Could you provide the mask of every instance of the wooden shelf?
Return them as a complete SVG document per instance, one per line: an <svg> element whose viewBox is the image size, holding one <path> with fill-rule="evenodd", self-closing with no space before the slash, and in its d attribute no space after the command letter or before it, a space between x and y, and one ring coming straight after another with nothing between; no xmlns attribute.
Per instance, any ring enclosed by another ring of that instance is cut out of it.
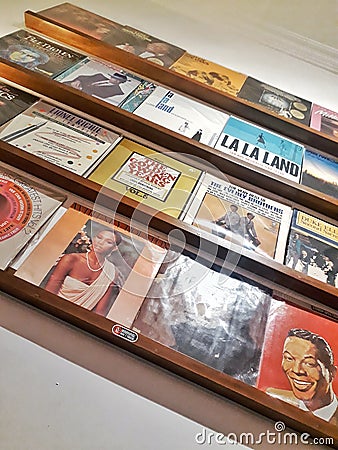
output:
<svg viewBox="0 0 338 450"><path fill-rule="evenodd" d="M41 14L26 10L25 15L25 23L28 28L87 53L119 65L126 69L183 94L188 95L203 102L253 122L306 145L317 148L326 153L337 156L338 141L332 139L326 135L305 125L280 116L248 101L231 96L199 82L150 62L96 39L45 17Z"/></svg>
<svg viewBox="0 0 338 450"><path fill-rule="evenodd" d="M334 446L338 446L338 428L324 421L319 420L314 416L280 400L272 398L268 394L201 363L189 357L144 336L140 335L136 343L131 343L116 336L112 332L113 322L59 297L14 276L10 269L6 271L0 271L0 285L3 291L52 315L68 322L131 353L141 357L218 394L239 403L264 415L276 421L283 421L287 426L309 434L313 437L331 437L334 441Z"/></svg>

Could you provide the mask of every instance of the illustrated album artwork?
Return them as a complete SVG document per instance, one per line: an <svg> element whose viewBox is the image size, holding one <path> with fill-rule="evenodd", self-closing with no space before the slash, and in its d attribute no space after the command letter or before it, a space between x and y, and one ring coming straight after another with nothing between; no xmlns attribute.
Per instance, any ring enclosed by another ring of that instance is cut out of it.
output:
<svg viewBox="0 0 338 450"><path fill-rule="evenodd" d="M121 198L126 196L155 209L177 218L183 214L198 185L203 172L174 158L172 153L162 153L151 149L124 138L90 175L89 179L120 194Z"/></svg>
<svg viewBox="0 0 338 450"><path fill-rule="evenodd" d="M304 212L294 209L285 260L286 265L296 270L337 288L338 286L338 279L337 275L338 269L338 227Z"/></svg>
<svg viewBox="0 0 338 450"><path fill-rule="evenodd" d="M53 42L25 30L19 30L0 38L0 55L1 57L30 70L36 71L53 78L85 58L85 56L63 46L58 43Z"/></svg>
<svg viewBox="0 0 338 450"><path fill-rule="evenodd" d="M270 302L270 291L246 278L234 274L230 276L212 269L182 254L169 251L132 327L148 337L195 359L215 369L252 385L256 383L264 336L265 325Z"/></svg>
<svg viewBox="0 0 338 450"><path fill-rule="evenodd" d="M56 21L62 25L66 26L102 41L154 63L165 67L169 67L186 52L181 48L169 43L162 39L148 34L141 30L136 29L127 25L123 25L68 3L65 3L39 12L39 16Z"/></svg>
<svg viewBox="0 0 338 450"><path fill-rule="evenodd" d="M284 401L312 414L317 417L338 427L338 405L336 397L338 393L338 378L336 368L338 361L338 348L337 341L338 323L288 304L280 296L272 299L267 323L257 387L273 397Z"/></svg>
<svg viewBox="0 0 338 450"><path fill-rule="evenodd" d="M65 197L53 190L32 183L11 169L10 171L4 166L0 166L0 270L6 269L13 259L64 201Z"/></svg>
<svg viewBox="0 0 338 450"><path fill-rule="evenodd" d="M328 135L329 136L338 140L338 113L329 109L313 103L311 113L311 120L310 125L311 127Z"/></svg>
<svg viewBox="0 0 338 450"><path fill-rule="evenodd" d="M40 100L39 102L4 126L0 130L0 139L52 163L79 175L86 176L100 160L120 139L119 135L101 126L81 117Z"/></svg>
<svg viewBox="0 0 338 450"><path fill-rule="evenodd" d="M219 238L218 243L226 240L265 256L283 262L287 238L291 219L291 208L285 205L206 173L201 185L188 210L184 221L191 223L201 229L211 233Z"/></svg>
<svg viewBox="0 0 338 450"><path fill-rule="evenodd" d="M338 160L316 152L306 149L303 161L301 184L307 186L332 197L338 199Z"/></svg>
<svg viewBox="0 0 338 450"><path fill-rule="evenodd" d="M247 77L247 76L238 72L229 69L200 57L187 53L185 53L177 62L172 65L171 70L187 76L192 79L200 82L221 91L236 97Z"/></svg>
<svg viewBox="0 0 338 450"><path fill-rule="evenodd" d="M103 100L115 106L117 106L126 99L128 95L138 87L143 80L138 76L130 74L120 67L108 62L91 58L87 58L58 77L56 80L79 90L89 95Z"/></svg>
<svg viewBox="0 0 338 450"><path fill-rule="evenodd" d="M226 123L222 132L215 146L216 149L249 163L286 179L299 183L301 175L304 150L303 146L278 134L274 133L232 116L231 116Z"/></svg>
<svg viewBox="0 0 338 450"><path fill-rule="evenodd" d="M92 212L78 205L76 208L70 208L66 212L35 248L16 272L16 276L37 285L67 301L104 316L130 328L166 253L165 244L159 245L159 239L154 243L136 233L130 233L129 229L123 222L106 221L98 217L93 217Z"/></svg>
<svg viewBox="0 0 338 450"><path fill-rule="evenodd" d="M4 124L25 110L38 100L38 98L21 90L7 84L3 82L0 82L0 125Z"/></svg>
<svg viewBox="0 0 338 450"><path fill-rule="evenodd" d="M192 139L196 141L212 147L214 146L229 116L221 111L212 108L166 89L162 87L158 86L153 91L149 90L149 97L142 96L138 105L135 104L134 114ZM126 109L124 105L121 105L122 109Z"/></svg>
<svg viewBox="0 0 338 450"><path fill-rule="evenodd" d="M312 103L309 101L262 82L251 77L248 77L242 87L238 95L239 98L245 99L255 104L261 105L270 110L275 112L279 115L287 118L295 120L308 126L310 121L311 107Z"/></svg>

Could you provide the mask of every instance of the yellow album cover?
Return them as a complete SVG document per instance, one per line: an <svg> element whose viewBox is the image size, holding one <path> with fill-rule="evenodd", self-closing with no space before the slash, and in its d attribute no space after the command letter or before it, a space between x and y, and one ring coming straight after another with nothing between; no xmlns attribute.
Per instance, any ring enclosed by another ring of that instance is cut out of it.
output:
<svg viewBox="0 0 338 450"><path fill-rule="evenodd" d="M167 154L161 153L124 138L91 175L89 179L132 199L165 213L175 218L179 218L188 205L190 199L202 175L202 171L177 160Z"/></svg>
<svg viewBox="0 0 338 450"><path fill-rule="evenodd" d="M170 67L170 69L209 86L236 97L247 78L247 76L197 56L186 53Z"/></svg>

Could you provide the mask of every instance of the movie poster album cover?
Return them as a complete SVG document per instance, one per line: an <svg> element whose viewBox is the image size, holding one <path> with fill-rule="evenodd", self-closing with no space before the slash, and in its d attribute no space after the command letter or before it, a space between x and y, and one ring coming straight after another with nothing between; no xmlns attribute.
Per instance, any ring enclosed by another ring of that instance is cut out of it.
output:
<svg viewBox="0 0 338 450"><path fill-rule="evenodd" d="M119 135L92 122L60 108L40 101L22 114L18 116L0 129L0 140L9 143L60 167L82 176L87 176L104 156L120 139Z"/></svg>
<svg viewBox="0 0 338 450"><path fill-rule="evenodd" d="M331 137L338 140L338 113L331 110L315 104L312 105L311 116L310 127L317 130L322 132Z"/></svg>
<svg viewBox="0 0 338 450"><path fill-rule="evenodd" d="M43 74L53 78L85 58L85 56L63 46L58 43L50 41L25 30L19 30L0 38L0 57L26 68Z"/></svg>
<svg viewBox="0 0 338 450"><path fill-rule="evenodd" d="M117 106L126 99L129 94L136 89L143 80L137 76L129 73L120 67L108 62L92 58L88 58L56 78L56 80L81 91L89 95L105 101L115 106Z"/></svg>
<svg viewBox="0 0 338 450"><path fill-rule="evenodd" d="M0 125L4 124L28 108L38 100L38 98L21 90L7 84L3 82L0 82Z"/></svg>
<svg viewBox="0 0 338 450"><path fill-rule="evenodd" d="M337 275L338 269L338 227L325 221L298 210L294 210L292 220L285 259L285 264L293 269L310 276L337 288L338 286L338 279Z"/></svg>
<svg viewBox="0 0 338 450"><path fill-rule="evenodd" d="M79 207L79 209L70 208L35 248L14 275L35 285L40 286L66 300L124 325L130 327L143 300L161 264L166 253L165 244L153 243L139 235L135 233L131 234L128 227L122 223L111 223L87 213L88 209Z"/></svg>
<svg viewBox="0 0 338 450"><path fill-rule="evenodd" d="M338 199L338 160L318 153L307 149L306 148L303 163L301 183L302 184L325 194Z"/></svg>
<svg viewBox="0 0 338 450"><path fill-rule="evenodd" d="M224 67L220 65L207 60L198 56L192 55L186 52L170 69L174 71L221 91L234 96L238 94L247 77L246 75L240 73Z"/></svg>
<svg viewBox="0 0 338 450"><path fill-rule="evenodd" d="M57 192L30 182L11 169L7 170L3 165L0 168L0 269L5 270L20 250L24 247L47 220L60 206L65 199L65 197Z"/></svg>
<svg viewBox="0 0 338 450"><path fill-rule="evenodd" d="M186 51L157 37L148 34L141 30L136 29L126 25L122 25L90 12L71 4L65 3L45 10L40 12L39 16L54 20L61 24L86 34L87 35L102 41L154 63L166 67L170 67Z"/></svg>
<svg viewBox="0 0 338 450"><path fill-rule="evenodd" d="M184 221L192 224L199 228L219 237L218 244L226 240L282 263L284 258L286 244L292 212L290 207L220 179L209 174L206 174L201 185L188 210Z"/></svg>
<svg viewBox="0 0 338 450"><path fill-rule="evenodd" d="M234 274L230 276L212 269L186 256L170 251L167 256L147 296L133 325L133 329L154 340L172 348L213 368L251 385L255 385L257 376L264 336L265 327L270 301L270 292L261 286L245 278Z"/></svg>
<svg viewBox="0 0 338 450"><path fill-rule="evenodd" d="M124 138L90 175L89 179L121 194L174 217L179 218L185 209L197 186L202 175L202 171L172 158L173 153L161 153Z"/></svg>
<svg viewBox="0 0 338 450"><path fill-rule="evenodd" d="M231 116L226 123L222 132L215 146L216 149L270 172L281 177L299 183L302 169L303 155L305 150L303 146L291 140L250 123Z"/></svg>
<svg viewBox="0 0 338 450"><path fill-rule="evenodd" d="M312 103L309 101L301 98L260 81L250 77L248 77L242 87L237 97L239 97L264 107L276 113L281 116L297 121L306 125L309 125L310 120L311 108Z"/></svg>
<svg viewBox="0 0 338 450"><path fill-rule="evenodd" d="M209 146L213 147L223 129L224 125L229 117L229 115L166 89L162 87L158 86L147 98L143 98L139 106L135 109L134 114L185 136ZM125 109L123 104L121 108Z"/></svg>
<svg viewBox="0 0 338 450"><path fill-rule="evenodd" d="M270 395L300 408L305 411L310 411L313 415L337 426L338 422L338 405L336 397L338 393L338 377L336 371L336 367L338 363L338 346L337 341L338 323L287 304L280 296L272 299L268 318L257 387Z"/></svg>

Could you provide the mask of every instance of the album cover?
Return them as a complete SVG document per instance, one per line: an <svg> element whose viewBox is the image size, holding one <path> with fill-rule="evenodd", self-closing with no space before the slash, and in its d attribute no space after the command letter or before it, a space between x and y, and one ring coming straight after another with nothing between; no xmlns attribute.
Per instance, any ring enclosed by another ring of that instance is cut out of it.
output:
<svg viewBox="0 0 338 450"><path fill-rule="evenodd" d="M130 327L164 258L166 251L164 242L159 245L159 239L153 242L141 233L131 233L129 227L123 223L98 217L86 208L79 207L75 209L70 207L67 211L34 249L14 275L57 295L63 299L111 319L125 326Z"/></svg>
<svg viewBox="0 0 338 450"><path fill-rule="evenodd" d="M161 153L124 138L93 172L88 178L93 181L120 194L122 198L126 196L155 209L177 218L181 216L189 200L196 188L202 175L202 171L175 159L173 152Z"/></svg>
<svg viewBox="0 0 338 450"><path fill-rule="evenodd" d="M188 257L171 251L167 255L161 268L147 296L133 325L133 329L150 338L174 349L220 371L251 385L255 385L257 376L264 336L265 325L270 302L270 292L261 286L245 278L235 274L227 275Z"/></svg>
<svg viewBox="0 0 338 450"><path fill-rule="evenodd" d="M157 86L153 83L148 81L144 81L139 84L137 88L128 95L125 100L122 101L119 105L119 107L129 112L133 113L150 95L155 90Z"/></svg>
<svg viewBox="0 0 338 450"><path fill-rule="evenodd" d="M184 52L184 50L157 37L152 36L140 30L131 27L127 25L122 25L68 3L65 3L39 12L39 16L54 20L63 25L97 39L128 52L132 53L147 60L165 67L170 67Z"/></svg>
<svg viewBox="0 0 338 450"><path fill-rule="evenodd" d="M115 106L119 106L127 97L131 93L144 81L138 76L130 74L120 67L111 63L105 61L92 58L87 58L58 77L56 80L75 88L89 95L105 101Z"/></svg>
<svg viewBox="0 0 338 450"><path fill-rule="evenodd" d="M329 136L338 139L338 113L323 107L316 104L312 104L311 116L310 127L328 135Z"/></svg>
<svg viewBox="0 0 338 450"><path fill-rule="evenodd" d="M206 174L188 210L184 221L189 223L218 237L218 243L221 244L225 240L243 247L282 263L284 258L287 237L292 213L290 207L208 174Z"/></svg>
<svg viewBox="0 0 338 450"><path fill-rule="evenodd" d="M212 87L216 89L236 97L247 77L246 75L240 73L224 67L200 57L185 53L170 69L174 71L183 74L190 78Z"/></svg>
<svg viewBox="0 0 338 450"><path fill-rule="evenodd" d="M134 114L197 141L209 146L214 146L229 116L221 111L214 109L203 104L168 90L165 88L158 86L148 97L143 99L142 103L135 109Z"/></svg>
<svg viewBox="0 0 338 450"><path fill-rule="evenodd" d="M334 225L298 210L294 210L292 220L285 259L285 264L289 267L338 288L338 279L337 275L338 269L338 227Z"/></svg>
<svg viewBox="0 0 338 450"><path fill-rule="evenodd" d="M23 67L43 74L53 78L85 58L86 57L72 50L62 46L58 43L48 40L25 30L19 30L0 38L0 56L5 59L10 61Z"/></svg>
<svg viewBox="0 0 338 450"><path fill-rule="evenodd" d="M216 149L263 169L286 179L299 183L301 174L304 150L303 146L282 136L247 122L231 116L226 123L222 132L215 146Z"/></svg>
<svg viewBox="0 0 338 450"><path fill-rule="evenodd" d="M0 270L6 269L13 259L64 201L65 197L57 192L30 182L25 178L21 176L13 170L7 170L3 165L0 169Z"/></svg>
<svg viewBox="0 0 338 450"><path fill-rule="evenodd" d="M120 139L119 135L99 125L65 110L40 101L0 129L0 140L7 142L28 152L79 175L86 176L98 163L102 158Z"/></svg>
<svg viewBox="0 0 338 450"><path fill-rule="evenodd" d="M298 121L306 125L309 125L312 103L309 101L301 98L260 81L250 77L248 77L242 87L237 97L239 97L264 107L276 113L281 116Z"/></svg>
<svg viewBox="0 0 338 450"><path fill-rule="evenodd" d="M78 31L86 35L99 40L104 40L114 33L118 33L122 26L118 23L98 15L87 10L66 2L38 12L39 17L50 19L73 30Z"/></svg>
<svg viewBox="0 0 338 450"><path fill-rule="evenodd" d="M21 90L7 84L3 82L0 82L0 125L4 124L25 110L33 104L38 100L38 98Z"/></svg>
<svg viewBox="0 0 338 450"><path fill-rule="evenodd" d="M304 156L301 181L301 184L338 199L338 161L332 157L328 157L310 150L306 149Z"/></svg>
<svg viewBox="0 0 338 450"><path fill-rule="evenodd" d="M338 417L336 396L338 392L338 378L336 374L336 368L338 361L338 346L337 341L338 323L287 304L281 296L272 299L267 323L257 387L272 396L296 406L305 411L309 411L316 416L335 425L338 425Z"/></svg>

